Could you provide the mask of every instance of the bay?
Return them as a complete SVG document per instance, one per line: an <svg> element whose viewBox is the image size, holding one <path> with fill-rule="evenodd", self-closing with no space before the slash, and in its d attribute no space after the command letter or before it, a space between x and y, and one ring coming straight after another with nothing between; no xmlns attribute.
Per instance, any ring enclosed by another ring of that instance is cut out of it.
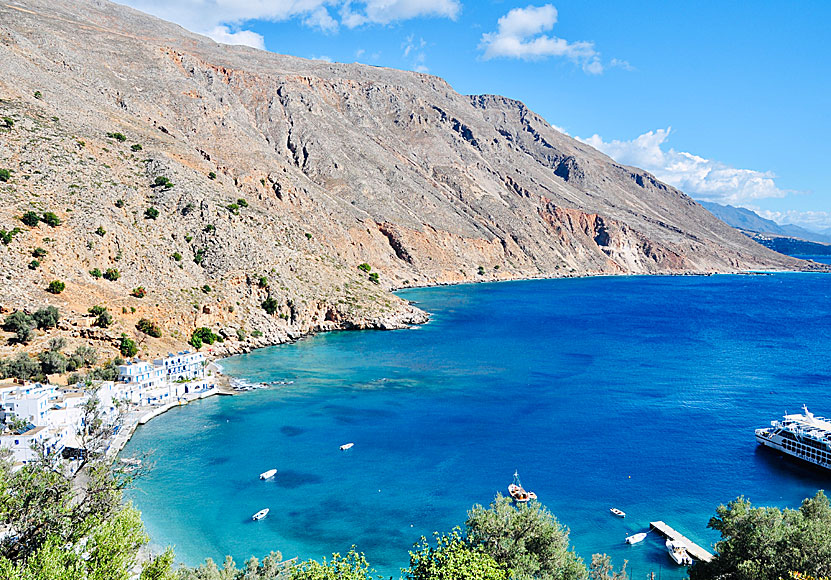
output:
<svg viewBox="0 0 831 580"><path fill-rule="evenodd" d="M285 557L318 558L356 545L381 574L397 577L418 537L462 525L472 504L487 504L497 491L504 494L514 472L571 531L572 544L587 563L595 552L609 553L617 566L628 559L630 576L640 578L653 570L663 578L682 578L686 573L672 564L654 532L642 544L627 547L622 539L660 518L706 547L719 538L706 524L718 505L743 494L756 504L793 507L831 482L831 474L815 471L756 447L752 430L805 405L818 414L830 414L831 277L819 274L778 274L749 276L584 278L470 285L412 290L400 293L433 314L431 323L409 330L328 333L221 361L228 374L253 382L293 382L232 397L213 398L173 410L140 428L124 452L129 455L152 450L156 467L129 494L142 513L155 546L175 545L177 559L191 565L230 553L238 562L279 549ZM265 506L272 510L267 519L252 523L249 516ZM274 481L258 481L258 474L273 467L279 469ZM610 515L609 507L625 510L625 520ZM348 452L338 450L346 442L356 443Z"/></svg>

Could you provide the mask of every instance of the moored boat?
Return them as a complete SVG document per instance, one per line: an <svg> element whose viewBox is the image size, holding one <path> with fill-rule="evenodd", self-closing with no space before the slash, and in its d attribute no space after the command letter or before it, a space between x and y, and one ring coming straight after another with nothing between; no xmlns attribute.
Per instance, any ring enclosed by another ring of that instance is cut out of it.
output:
<svg viewBox="0 0 831 580"><path fill-rule="evenodd" d="M687 566L693 563L691 556L688 553L685 545L675 540L667 540L665 544L669 555L671 559L681 566Z"/></svg>
<svg viewBox="0 0 831 580"><path fill-rule="evenodd" d="M276 469L270 469L265 472L261 473L259 477L262 481L263 480L271 478L276 475L277 471Z"/></svg>
<svg viewBox="0 0 831 580"><path fill-rule="evenodd" d="M537 500L537 495L533 492L526 491L522 486L518 476L518 472L515 471L513 482L508 487L509 494L516 503L525 503L531 500Z"/></svg>
<svg viewBox="0 0 831 580"><path fill-rule="evenodd" d="M256 513L252 516L252 520L255 521L261 520L267 516L270 510L269 508L264 508Z"/></svg>
<svg viewBox="0 0 831 580"><path fill-rule="evenodd" d="M354 445L353 441L340 446L340 450L347 450L353 447Z"/></svg>
<svg viewBox="0 0 831 580"><path fill-rule="evenodd" d="M610 512L616 516L623 518L626 516L625 512L619 509L615 508L610 508Z"/></svg>
<svg viewBox="0 0 831 580"><path fill-rule="evenodd" d="M634 534L625 538L625 542L628 544L634 544L638 543L642 541L646 538L647 534L648 533L643 532Z"/></svg>

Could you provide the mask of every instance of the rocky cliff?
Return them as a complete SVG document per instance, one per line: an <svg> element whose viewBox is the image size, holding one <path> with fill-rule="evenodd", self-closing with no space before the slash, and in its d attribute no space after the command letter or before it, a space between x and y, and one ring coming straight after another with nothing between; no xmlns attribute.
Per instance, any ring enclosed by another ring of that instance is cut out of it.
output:
<svg viewBox="0 0 831 580"><path fill-rule="evenodd" d="M333 64L222 45L126 7L96 0L0 2L0 119L0 169L9 169L8 181L0 182L0 229L20 231L0 247L0 304L5 311L55 303L67 316L63 332L80 340L111 341L122 332L143 337L142 350L151 353L179 347L195 327L207 326L228 336L230 348L278 342L318 329L394 327L424 319L424 314L388 292L390 288L471 281L590 274L720 272L757 268L794 269L816 267L769 251L718 220L691 199L639 169L622 166L588 146L561 134L519 102L496 96L463 96L435 76L353 64ZM94 304L109 306L117 325L106 331L89 329L84 313ZM20 218L27 212L55 212L62 224L26 226ZM163 337L150 339L133 329L139 317L158 322ZM95 270L118 269L117 281L92 277ZM51 280L65 281L66 289L56 296L45 291ZM276 311L269 315L261 305L270 298ZM141 299L130 294L140 286L148 293ZM48 252L31 265L37 247Z"/></svg>

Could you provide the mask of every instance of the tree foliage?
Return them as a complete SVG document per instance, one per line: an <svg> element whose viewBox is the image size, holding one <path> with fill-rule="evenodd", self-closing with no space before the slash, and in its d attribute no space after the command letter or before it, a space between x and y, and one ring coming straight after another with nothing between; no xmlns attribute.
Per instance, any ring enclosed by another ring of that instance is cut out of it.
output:
<svg viewBox="0 0 831 580"><path fill-rule="evenodd" d="M7 332L15 333L15 341L19 343L25 343L29 341L31 337L31 332L36 324L35 319L31 316L22 311L18 310L6 316L3 325L3 329Z"/></svg>
<svg viewBox="0 0 831 580"><path fill-rule="evenodd" d="M508 573L505 567L497 562L491 555L487 553L482 545L471 543L457 528L447 535L435 534L436 545L432 547L424 536L410 553L410 566L405 572L405 578L412 580L507 580Z"/></svg>
<svg viewBox="0 0 831 580"><path fill-rule="evenodd" d="M371 570L363 554L356 551L354 545L346 555L342 556L338 553L334 553L329 561L324 557L321 563L314 560L309 560L297 565L291 569L290 576L291 580L371 580L374 570Z"/></svg>
<svg viewBox="0 0 831 580"><path fill-rule="evenodd" d="M39 225L40 219L39 215L33 211L27 211L22 215L21 220L24 224L30 227L36 227Z"/></svg>
<svg viewBox="0 0 831 580"><path fill-rule="evenodd" d="M479 545L499 563L509 570L512 580L533 579L581 580L586 578L587 572L582 560L569 546L569 533L543 505L535 501L515 506L510 498L498 494L488 509L476 504L469 512L466 524L468 536L473 544Z"/></svg>
<svg viewBox="0 0 831 580"><path fill-rule="evenodd" d="M715 546L717 555L710 563L698 562L690 569L690 579L695 580L706 580L718 578L725 580L776 580L787 577L791 571L818 577L831 575L831 505L823 492L819 491L813 498L805 499L798 510L769 507L753 507L750 501L741 497L717 508L715 517L711 518L708 526L720 532L722 538Z"/></svg>
<svg viewBox="0 0 831 580"><path fill-rule="evenodd" d="M60 294L65 288L65 282L58 280L54 280L49 283L46 290L50 293L55 294Z"/></svg>
<svg viewBox="0 0 831 580"><path fill-rule="evenodd" d="M136 355L138 351L137 345L133 340L126 336L126 334L122 334L119 345L119 351L122 356L130 358Z"/></svg>
<svg viewBox="0 0 831 580"><path fill-rule="evenodd" d="M150 320L145 318L141 318L136 324L136 328L140 331L152 337L159 338L162 336L162 332L160 328L156 322Z"/></svg>

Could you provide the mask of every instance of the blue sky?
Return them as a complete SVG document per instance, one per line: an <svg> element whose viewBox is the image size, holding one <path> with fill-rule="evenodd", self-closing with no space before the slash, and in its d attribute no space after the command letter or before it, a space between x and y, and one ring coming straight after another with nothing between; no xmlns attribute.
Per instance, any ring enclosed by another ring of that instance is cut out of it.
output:
<svg viewBox="0 0 831 580"><path fill-rule="evenodd" d="M567 0L534 3L504 0L120 0L125 3L226 43L248 44L279 53L344 62L357 62L427 72L445 78L457 91L467 94L497 93L521 100L558 128L597 147L619 161L644 168L696 198L747 207L781 223L794 223L816 230L831 228L831 189L829 185L831 118L831 36L826 31L831 18L831 2L815 0L793 2L699 2Z"/></svg>

